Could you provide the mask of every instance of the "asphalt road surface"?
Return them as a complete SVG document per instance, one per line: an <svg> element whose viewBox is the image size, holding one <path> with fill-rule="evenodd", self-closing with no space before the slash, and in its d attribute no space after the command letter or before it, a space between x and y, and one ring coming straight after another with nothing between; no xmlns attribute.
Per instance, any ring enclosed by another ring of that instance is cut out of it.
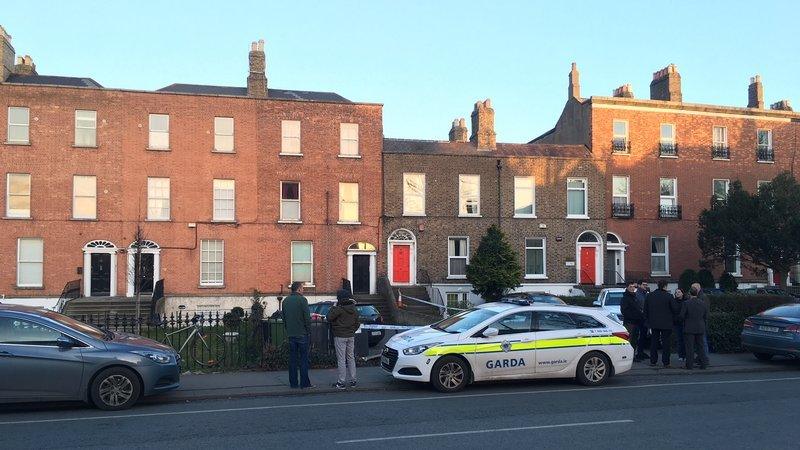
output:
<svg viewBox="0 0 800 450"><path fill-rule="evenodd" d="M647 448L680 448L703 449L725 448L794 449L800 445L800 428L797 423L800 400L800 373L791 371L774 373L750 373L649 378L618 376L602 388L585 388L568 381L537 381L473 386L456 395L442 395L424 387L396 392L351 392L145 405L123 412L107 413L77 405L44 405L0 408L0 449L41 448L304 448L308 449L359 448L589 448L593 449Z"/></svg>

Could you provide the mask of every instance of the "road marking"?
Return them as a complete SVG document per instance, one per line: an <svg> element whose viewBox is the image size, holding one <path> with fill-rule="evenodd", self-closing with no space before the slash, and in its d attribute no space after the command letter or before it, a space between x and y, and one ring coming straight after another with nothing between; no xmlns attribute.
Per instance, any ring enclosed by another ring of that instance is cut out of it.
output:
<svg viewBox="0 0 800 450"><path fill-rule="evenodd" d="M359 439L340 441L334 442L337 444L347 444L371 442L410 439L447 436L478 434L504 432L534 430L541 429L560 428L599 425L629 423L635 422L629 419L620 420L589 422L534 426L507 428L475 430L454 432L449 432L425 434L409 435L374 438Z"/></svg>
<svg viewBox="0 0 800 450"><path fill-rule="evenodd" d="M651 384L627 386L585 387L529 391L496 392L492 393L443 395L421 397L348 401L260 406L236 408L228 408L150 413L126 414L50 419L7 421L0 422L0 426L7 425L54 423L119 419L169 416L203 414L209 414L233 412L256 411L314 407L359 405L383 403L394 403L456 399L465 398L483 398L505 396L535 395L555 393L617 390L688 386L734 384L786 381L799 381L800 377L785 377L779 378L705 381Z"/></svg>

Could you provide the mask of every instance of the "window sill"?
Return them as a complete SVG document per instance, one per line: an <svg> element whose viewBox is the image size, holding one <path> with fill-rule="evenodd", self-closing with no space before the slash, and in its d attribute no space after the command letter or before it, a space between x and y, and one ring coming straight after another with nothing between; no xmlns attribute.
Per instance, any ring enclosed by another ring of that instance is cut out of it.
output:
<svg viewBox="0 0 800 450"><path fill-rule="evenodd" d="M526 280L545 280L549 278L545 275L528 275L524 276L525 281Z"/></svg>
<svg viewBox="0 0 800 450"><path fill-rule="evenodd" d="M758 160L757 163L762 164L772 164L776 163L774 161L762 160Z"/></svg>
<svg viewBox="0 0 800 450"><path fill-rule="evenodd" d="M361 225L361 222L359 221L337 221L337 224L340 225Z"/></svg>
<svg viewBox="0 0 800 450"><path fill-rule="evenodd" d="M478 214L459 214L458 217L461 218L482 218L482 215Z"/></svg>
<svg viewBox="0 0 800 450"><path fill-rule="evenodd" d="M730 158L712 158L713 161L730 161Z"/></svg>
<svg viewBox="0 0 800 450"><path fill-rule="evenodd" d="M670 277L672 276L668 273L652 273L651 271L651 276L654 277Z"/></svg>
<svg viewBox="0 0 800 450"><path fill-rule="evenodd" d="M29 291L38 290L44 290L45 288L43 285L39 286L20 286L18 285L14 288L17 290L25 290Z"/></svg>
<svg viewBox="0 0 800 450"><path fill-rule="evenodd" d="M676 155L659 155L660 158L669 159L678 159L678 156Z"/></svg>
<svg viewBox="0 0 800 450"><path fill-rule="evenodd" d="M304 156L303 153L286 153L282 152L278 154L279 156L296 157L302 157Z"/></svg>
<svg viewBox="0 0 800 450"><path fill-rule="evenodd" d="M466 275L459 275L453 276L451 275L447 277L447 279L452 280L463 280L467 279Z"/></svg>
<svg viewBox="0 0 800 450"><path fill-rule="evenodd" d="M629 151L612 151L612 155L617 156L631 156L631 152Z"/></svg>
<svg viewBox="0 0 800 450"><path fill-rule="evenodd" d="M530 219L535 219L538 217L535 215L525 215L519 214L521 215L514 215L513 218Z"/></svg>
<svg viewBox="0 0 800 450"><path fill-rule="evenodd" d="M21 146L31 146L31 142L30 141L24 142L20 142L6 141L5 140L4 145Z"/></svg>
<svg viewBox="0 0 800 450"><path fill-rule="evenodd" d="M69 219L70 221L83 222L97 222L99 221L98 218L77 218L73 217Z"/></svg>
<svg viewBox="0 0 800 450"><path fill-rule="evenodd" d="M147 218L149 219L145 219L145 222L172 222L172 220L168 218L169 219L151 219Z"/></svg>
<svg viewBox="0 0 800 450"><path fill-rule="evenodd" d="M200 284L199 286L198 284L198 289L224 289L225 287L225 285L224 284L214 285L209 285L211 284L206 285Z"/></svg>
<svg viewBox="0 0 800 450"><path fill-rule="evenodd" d="M72 148L76 148L95 149L99 149L99 146L97 145L92 146L86 145L80 145L74 144L73 143Z"/></svg>
<svg viewBox="0 0 800 450"><path fill-rule="evenodd" d="M276 223L281 224L291 224L298 225L304 223L300 220L280 220Z"/></svg>
<svg viewBox="0 0 800 450"><path fill-rule="evenodd" d="M736 274L738 273L730 273L731 276L735 278L741 278L742 276L742 274L740 273Z"/></svg>
<svg viewBox="0 0 800 450"><path fill-rule="evenodd" d="M236 151L234 150L220 150L214 149L210 152L216 154L236 154Z"/></svg>
<svg viewBox="0 0 800 450"><path fill-rule="evenodd" d="M568 219L587 220L591 218L587 215L568 215L567 214L566 219Z"/></svg>
<svg viewBox="0 0 800 450"><path fill-rule="evenodd" d="M402 216L405 217L426 217L426 214L423 213L421 214L403 213Z"/></svg>
<svg viewBox="0 0 800 450"><path fill-rule="evenodd" d="M5 220L33 220L33 218L31 216L23 217L5 216L2 218Z"/></svg>
<svg viewBox="0 0 800 450"><path fill-rule="evenodd" d="M360 159L363 157L360 155L348 155L340 154L339 153L338 158L349 159Z"/></svg>
<svg viewBox="0 0 800 450"><path fill-rule="evenodd" d="M156 148L148 147L145 149L149 151L162 152L169 152L172 150L169 148Z"/></svg>

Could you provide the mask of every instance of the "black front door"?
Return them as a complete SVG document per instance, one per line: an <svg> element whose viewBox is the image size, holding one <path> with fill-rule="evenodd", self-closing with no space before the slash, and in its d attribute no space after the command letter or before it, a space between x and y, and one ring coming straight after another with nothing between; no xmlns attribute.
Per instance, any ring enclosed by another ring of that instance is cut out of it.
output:
<svg viewBox="0 0 800 450"><path fill-rule="evenodd" d="M143 253L140 255L140 282L136 289L142 291L140 292L151 294L153 290L154 282L154 254L148 253Z"/></svg>
<svg viewBox="0 0 800 450"><path fill-rule="evenodd" d="M353 293L369 293L370 287L370 255L352 255L353 263Z"/></svg>
<svg viewBox="0 0 800 450"><path fill-rule="evenodd" d="M111 276L111 254L105 253L93 253L91 256L91 283L90 296L110 296Z"/></svg>

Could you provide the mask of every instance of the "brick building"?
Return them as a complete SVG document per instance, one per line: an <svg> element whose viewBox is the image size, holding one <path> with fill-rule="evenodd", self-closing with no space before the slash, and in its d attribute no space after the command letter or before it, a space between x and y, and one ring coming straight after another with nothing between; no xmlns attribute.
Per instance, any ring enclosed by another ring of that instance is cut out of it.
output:
<svg viewBox="0 0 800 450"><path fill-rule="evenodd" d="M263 41L251 45L246 88L174 84L152 92L105 88L92 79L41 75L28 55L16 60L9 35L0 28L2 70L0 119L8 124L0 146L0 163L5 181L0 203L0 250L6 270L0 271L0 293L8 297L57 298L66 282L80 277L84 296L133 296L133 244L138 228L142 230L142 292L151 290L155 280L163 279L168 300L192 308L227 308L244 302L254 288L274 297L292 281L306 281L312 294L329 295L348 277L360 291L374 292L380 239L381 202L365 200L381 198L382 105L352 102L334 93L268 89Z"/></svg>
<svg viewBox="0 0 800 450"><path fill-rule="evenodd" d="M605 159L593 157L585 145L523 144L496 143L494 127L494 111L488 100L476 103L472 116L472 135L469 140L465 119L454 121L447 141L384 139L384 241L387 245L381 264L393 286L429 285L431 295L454 301L466 299L471 289L465 278L465 268L489 226L499 223L520 258L525 273L520 290L565 293L579 281L592 284L602 282L602 242L606 241L604 173Z"/></svg>
<svg viewBox="0 0 800 450"><path fill-rule="evenodd" d="M800 114L792 111L788 101L780 101L765 109L763 85L759 76L753 77L747 90L747 107L713 106L685 102L681 90L681 76L676 66L671 65L653 74L649 99L635 98L631 85L624 85L614 90L613 97L581 97L578 68L574 64L570 73L567 103L555 127L531 142L546 144L582 144L587 146L595 157L605 160L608 169L605 181L605 213L608 233L624 244L606 242L608 273L619 278L665 278L675 281L686 268L698 270L701 254L697 242L697 219L702 210L709 207L712 196L725 196L730 183L739 179L746 190L756 190L759 184L784 171L793 171L800 130ZM716 276L725 270L740 278L740 282L766 283L771 277L763 273L753 273L743 269L737 258L732 258L722 267L716 267Z"/></svg>

